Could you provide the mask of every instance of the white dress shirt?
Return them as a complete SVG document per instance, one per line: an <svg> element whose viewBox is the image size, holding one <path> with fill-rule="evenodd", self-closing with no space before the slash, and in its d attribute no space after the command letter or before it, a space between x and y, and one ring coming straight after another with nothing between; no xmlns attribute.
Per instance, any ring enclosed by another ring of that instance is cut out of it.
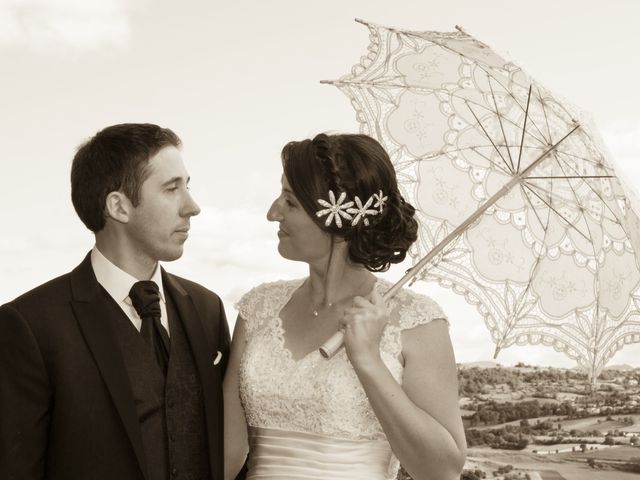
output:
<svg viewBox="0 0 640 480"><path fill-rule="evenodd" d="M94 246L91 252L91 264L98 282L110 295L122 309L138 331L141 329L141 319L132 304L129 294L131 287L139 280L132 276L115 265L110 261ZM161 323L169 333L168 318L160 265L158 264L150 280L155 282L159 288L161 315Z"/></svg>

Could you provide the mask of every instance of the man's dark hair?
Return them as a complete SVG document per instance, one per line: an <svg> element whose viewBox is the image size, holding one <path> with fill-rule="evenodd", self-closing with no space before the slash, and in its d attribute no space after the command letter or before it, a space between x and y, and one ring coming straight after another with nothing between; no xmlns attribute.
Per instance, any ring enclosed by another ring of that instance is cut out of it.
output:
<svg viewBox="0 0 640 480"><path fill-rule="evenodd" d="M71 194L74 207L78 215L87 228L96 233L105 227L105 216L104 212L106 197L110 192L119 191L125 194L135 207L140 202L140 189L148 174L148 161L163 148L169 146L180 147L181 141L173 131L153 124L120 124L106 127L80 146L73 160L71 174Z"/></svg>

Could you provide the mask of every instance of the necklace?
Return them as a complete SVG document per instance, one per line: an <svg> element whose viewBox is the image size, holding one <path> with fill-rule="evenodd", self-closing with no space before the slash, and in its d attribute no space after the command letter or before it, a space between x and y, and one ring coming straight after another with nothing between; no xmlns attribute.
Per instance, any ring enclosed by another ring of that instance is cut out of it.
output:
<svg viewBox="0 0 640 480"><path fill-rule="evenodd" d="M318 317L319 316L319 312L318 309L314 309L313 308L312 313L314 317ZM332 303L328 303L327 307L325 308L329 309L331 308L333 304ZM320 308L319 306L318 308Z"/></svg>
<svg viewBox="0 0 640 480"><path fill-rule="evenodd" d="M330 310L333 305L333 303L328 303L325 308L321 303L319 306L312 309L312 314L314 318L317 318L323 310L323 309ZM368 279L365 279L359 286L358 288L362 287L366 283Z"/></svg>

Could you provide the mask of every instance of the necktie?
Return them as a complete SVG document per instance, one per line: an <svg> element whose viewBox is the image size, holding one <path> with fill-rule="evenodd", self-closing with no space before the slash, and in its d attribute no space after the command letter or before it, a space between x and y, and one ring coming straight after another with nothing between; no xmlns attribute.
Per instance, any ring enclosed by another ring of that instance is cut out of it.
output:
<svg viewBox="0 0 640 480"><path fill-rule="evenodd" d="M142 321L140 333L144 339L154 352L157 362L166 376L169 354L169 338L167 332L161 323L161 314L159 289L156 283L152 281L139 281L134 284L130 291L129 296L135 309Z"/></svg>

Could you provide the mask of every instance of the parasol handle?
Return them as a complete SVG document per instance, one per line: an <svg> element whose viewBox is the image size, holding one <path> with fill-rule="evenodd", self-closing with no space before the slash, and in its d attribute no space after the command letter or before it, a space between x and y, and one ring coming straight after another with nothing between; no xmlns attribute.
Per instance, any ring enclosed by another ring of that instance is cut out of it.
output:
<svg viewBox="0 0 640 480"><path fill-rule="evenodd" d="M324 343L318 348L322 356L327 359L332 357L344 346L344 334L342 330L338 330ZM383 300L386 302L395 296L395 295L404 284L401 278L401 280L392 286L383 296ZM411 278L410 276L407 281Z"/></svg>
<svg viewBox="0 0 640 480"><path fill-rule="evenodd" d="M533 162L521 172L515 176L471 215L440 242L424 257L411 268L407 271L405 275L384 294L383 299L387 301L394 297L397 292L408 282L414 277L439 253L452 241L480 217L494 204L509 192L515 185L519 183L531 173L533 169L553 151L568 137L581 126L577 123L567 134L544 152ZM344 343L344 333L340 330L319 347L320 354L326 358L330 358L337 353Z"/></svg>

